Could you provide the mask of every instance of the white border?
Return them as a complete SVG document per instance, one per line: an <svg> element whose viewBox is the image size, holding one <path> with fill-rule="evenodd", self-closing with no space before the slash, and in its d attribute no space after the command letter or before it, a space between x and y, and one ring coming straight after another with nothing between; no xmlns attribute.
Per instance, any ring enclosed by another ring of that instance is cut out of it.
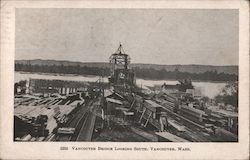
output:
<svg viewBox="0 0 250 160"><path fill-rule="evenodd" d="M247 1L159 1L74 1L1 1L1 58L1 78L0 82L1 92L0 97L1 103L0 118L0 158L3 159L89 159L175 159L249 159L249 10ZM15 8L152 8L205 9L239 9L239 82L239 143L161 143L130 143L100 142L96 143L90 142L26 142L22 143L18 142L13 142L13 95L14 73L15 23ZM71 150L65 151L60 151L59 148L65 145L69 147L74 146L81 147L85 146L92 147L90 146L129 147L143 147L147 146L158 147L187 147L191 148L191 152L178 152L164 151L155 152L131 151L112 151L114 152L106 151L97 152L95 151L75 151Z"/></svg>

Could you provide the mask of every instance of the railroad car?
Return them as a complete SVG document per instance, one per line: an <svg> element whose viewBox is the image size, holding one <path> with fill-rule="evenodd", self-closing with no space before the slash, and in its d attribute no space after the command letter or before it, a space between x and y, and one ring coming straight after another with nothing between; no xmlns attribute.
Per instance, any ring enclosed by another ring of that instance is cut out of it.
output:
<svg viewBox="0 0 250 160"><path fill-rule="evenodd" d="M181 113L179 114L193 121L198 123L202 123L203 121L207 116L204 111L196 109L192 107L187 107L189 106L182 105L180 108L179 112Z"/></svg>
<svg viewBox="0 0 250 160"><path fill-rule="evenodd" d="M75 132L75 128L69 128L63 127L65 128L58 128L58 129L57 133L60 134L74 134Z"/></svg>

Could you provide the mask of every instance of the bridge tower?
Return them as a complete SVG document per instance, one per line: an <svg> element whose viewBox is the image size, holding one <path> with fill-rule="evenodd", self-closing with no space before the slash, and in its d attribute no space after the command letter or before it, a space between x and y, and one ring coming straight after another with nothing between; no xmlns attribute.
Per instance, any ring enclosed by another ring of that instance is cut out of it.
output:
<svg viewBox="0 0 250 160"><path fill-rule="evenodd" d="M130 59L129 55L125 53L123 48L121 43L115 53L112 54L109 59L111 70L111 75L109 79L110 83L114 85L112 86L131 86L135 84L135 76L134 72L130 68Z"/></svg>

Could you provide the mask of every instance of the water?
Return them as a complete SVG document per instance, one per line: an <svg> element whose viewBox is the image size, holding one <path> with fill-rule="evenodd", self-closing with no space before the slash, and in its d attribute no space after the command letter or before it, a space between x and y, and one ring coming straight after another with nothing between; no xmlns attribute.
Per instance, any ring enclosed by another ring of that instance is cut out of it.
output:
<svg viewBox="0 0 250 160"><path fill-rule="evenodd" d="M226 85L228 83L222 82L218 83L212 82L192 82L193 86L197 89L201 90L202 95L206 96L210 98L213 98L221 92ZM160 80L151 80L137 79L136 81L138 86L141 86L142 84L142 87L148 86L161 85L164 83L172 85L178 84L178 81Z"/></svg>
<svg viewBox="0 0 250 160"><path fill-rule="evenodd" d="M71 81L83 81L94 82L96 81L101 77L97 76L91 76L71 75L65 75L49 74L29 73L15 72L15 82L17 82L21 80L28 80L29 78L38 79L60 80ZM200 89L202 94L205 96L208 96L209 98L213 98L220 93L222 89L226 86L226 83L222 82L221 83L209 82L193 82L193 86L196 88ZM178 82L179 81L159 80L152 80L136 79L136 82L138 86L142 86L144 89L147 86L162 85L163 83L170 84L177 84ZM103 78L104 82L108 82L108 78L106 77Z"/></svg>
<svg viewBox="0 0 250 160"><path fill-rule="evenodd" d="M60 74L62 75L56 74L51 74L35 73L29 73L15 72L15 82L17 82L21 80L28 80L29 78L36 79L40 79L57 80L74 81L83 81L94 82L98 80L99 78L99 76L88 76L72 75L66 75ZM104 82L108 82L108 79L106 78L104 78Z"/></svg>

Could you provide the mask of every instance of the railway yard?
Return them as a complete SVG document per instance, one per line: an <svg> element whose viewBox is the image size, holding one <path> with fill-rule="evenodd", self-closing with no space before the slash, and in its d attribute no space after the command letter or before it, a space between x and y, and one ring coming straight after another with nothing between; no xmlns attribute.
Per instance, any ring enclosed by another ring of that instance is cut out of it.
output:
<svg viewBox="0 0 250 160"><path fill-rule="evenodd" d="M173 85L163 84L158 90L152 89L146 90L135 85L135 75L131 69L129 69L128 55L123 52L120 44L117 52L110 56L111 70L111 74L108 84L103 82L101 77L94 83L53 80L29 79L23 87L15 83L15 91L21 90L21 92L15 93L14 108L14 141L87 141L100 142L104 141L125 142L230 142L238 142L238 113L220 108L213 102L204 102L202 95L201 96L190 80L182 80L179 84Z"/></svg>
<svg viewBox="0 0 250 160"><path fill-rule="evenodd" d="M143 112L138 111L136 107L132 109L135 114L133 120L128 120L127 124L122 117L112 119L104 118L102 112L101 99L100 95L99 97L87 100L76 100L69 103L69 100L62 100L62 98L47 98L35 99L32 97L23 98L23 101L18 100L19 105L16 106L15 111L15 115L16 123L21 123L18 121L24 121L28 124L33 124L31 117L39 117L39 115L45 115L48 117L43 130L47 130L47 134L43 131L43 133L34 133L34 129L26 131L30 134L23 133L22 137L17 137L21 134L20 130L16 135L15 140L18 141L125 141L123 142L136 141L144 142L153 141L171 141L194 142L208 142L231 141L237 141L237 136L230 132L217 126L215 134L211 128L188 119L181 115L182 114L175 113L167 109L165 109L164 117L167 117L168 127L162 130L162 128L166 122L160 127L154 126L154 121L150 122L145 126L144 117L141 117ZM74 128L74 134L58 133L58 128ZM139 122L141 118L141 123Z"/></svg>

